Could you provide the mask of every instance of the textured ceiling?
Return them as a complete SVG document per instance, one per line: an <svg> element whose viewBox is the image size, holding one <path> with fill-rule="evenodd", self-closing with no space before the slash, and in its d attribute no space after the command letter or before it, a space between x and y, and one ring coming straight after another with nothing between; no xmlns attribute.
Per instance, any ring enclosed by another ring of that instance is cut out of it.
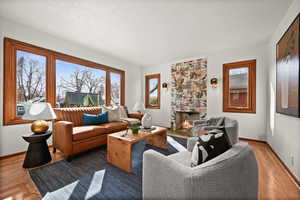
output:
<svg viewBox="0 0 300 200"><path fill-rule="evenodd" d="M148 66L201 55L205 53L248 45L265 40L273 32L290 5L291 0L84 0L12 0L0 0L0 16L74 42L142 66Z"/></svg>

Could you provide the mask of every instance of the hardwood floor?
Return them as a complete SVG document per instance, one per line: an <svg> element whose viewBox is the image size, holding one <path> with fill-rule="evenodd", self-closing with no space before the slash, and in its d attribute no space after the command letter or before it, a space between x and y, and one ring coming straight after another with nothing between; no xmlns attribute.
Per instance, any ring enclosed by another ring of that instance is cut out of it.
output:
<svg viewBox="0 0 300 200"><path fill-rule="evenodd" d="M268 199L273 200L278 199L282 200L295 199L300 199L300 188L296 184L284 167L266 143L251 141L246 141L252 146L255 152L259 167L260 180L259 185L259 200ZM10 200L33 199L41 199L41 196L27 173L29 171L22 168L24 154L22 154L6 158L0 159L0 199ZM58 152L56 154L52 154L52 163L63 159L62 153ZM245 180L245 184L247 184L247 180Z"/></svg>

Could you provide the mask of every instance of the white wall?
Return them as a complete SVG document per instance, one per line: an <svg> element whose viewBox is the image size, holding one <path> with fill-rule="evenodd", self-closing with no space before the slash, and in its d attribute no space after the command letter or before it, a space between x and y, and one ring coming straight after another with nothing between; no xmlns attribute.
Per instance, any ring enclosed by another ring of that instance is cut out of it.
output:
<svg viewBox="0 0 300 200"><path fill-rule="evenodd" d="M295 0L289 9L286 15L282 20L278 27L272 36L268 47L269 67L268 94L268 102L271 102L268 104L268 114L267 118L268 122L267 129L267 140L273 149L279 156L298 179L300 179L300 119L276 113L275 111L276 93L276 44L300 11L300 0Z"/></svg>
<svg viewBox="0 0 300 200"><path fill-rule="evenodd" d="M208 117L217 116L227 116L238 120L240 127L240 136L246 138L262 140L265 140L266 122L266 89L267 79L266 75L267 71L266 60L266 41L261 44L249 47L245 47L238 49L230 49L203 56L198 56L197 58L202 58L207 57L208 67L208 81L212 77L216 76L219 80L219 84L218 88L211 88L208 84ZM250 60L251 59L257 59L257 85L256 114L232 113L223 113L222 109L222 72L224 63L246 60ZM147 112L151 113L154 119L154 123L160 125L170 127L170 114L171 110L170 101L171 99L170 94L170 90L161 89L161 109L157 110L153 109L148 109ZM143 68L142 69L143 76L148 74L159 73L161 74L161 83L166 82L171 83L171 64L179 62L192 60L196 58L189 58L191 59L179 60L164 64Z"/></svg>
<svg viewBox="0 0 300 200"><path fill-rule="evenodd" d="M33 29L7 20L3 18L0 18L0 89L0 127L0 156L2 156L24 151L27 149L27 143L20 137L24 134L30 133L30 124L22 125L2 126L3 112L3 61L3 38L8 37L25 42L64 53L74 56L89 60L116 68L121 69L125 71L126 85L125 91L126 95L125 102L127 106L131 109L136 101L141 97L141 82L140 75L141 71L140 67L131 64L103 54L103 53L92 50L86 47L81 46L39 31ZM51 140L49 140L50 144Z"/></svg>

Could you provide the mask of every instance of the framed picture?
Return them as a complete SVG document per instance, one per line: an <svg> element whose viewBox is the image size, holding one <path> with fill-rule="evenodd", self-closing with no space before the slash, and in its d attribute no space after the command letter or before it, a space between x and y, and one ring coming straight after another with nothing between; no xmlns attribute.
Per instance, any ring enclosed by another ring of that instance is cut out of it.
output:
<svg viewBox="0 0 300 200"><path fill-rule="evenodd" d="M300 102L299 93L299 80L300 76L299 65L299 41L299 13L298 15L281 38L277 44L276 49L276 112L279 113L296 117L300 117L299 100Z"/></svg>

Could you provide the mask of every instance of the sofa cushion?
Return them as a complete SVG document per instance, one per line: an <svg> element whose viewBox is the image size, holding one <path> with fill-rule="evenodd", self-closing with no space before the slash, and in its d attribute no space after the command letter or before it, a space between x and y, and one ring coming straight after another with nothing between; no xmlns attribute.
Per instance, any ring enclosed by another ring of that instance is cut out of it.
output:
<svg viewBox="0 0 300 200"><path fill-rule="evenodd" d="M96 126L90 125L92 126L85 126L73 127L73 140L76 141L85 139L96 136L106 134L107 132L106 128L100 126Z"/></svg>
<svg viewBox="0 0 300 200"><path fill-rule="evenodd" d="M109 133L125 130L127 128L128 124L129 123L123 122L119 121L121 122L110 122L105 124L101 124L100 126L106 128L107 133Z"/></svg>

